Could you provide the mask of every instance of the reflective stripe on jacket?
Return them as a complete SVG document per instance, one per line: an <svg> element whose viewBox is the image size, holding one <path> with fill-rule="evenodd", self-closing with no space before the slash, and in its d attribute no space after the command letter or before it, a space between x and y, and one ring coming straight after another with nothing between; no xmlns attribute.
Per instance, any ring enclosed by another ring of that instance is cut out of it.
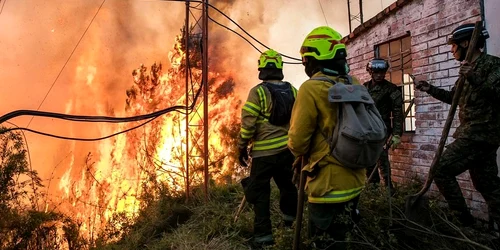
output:
<svg viewBox="0 0 500 250"><path fill-rule="evenodd" d="M282 126L276 126L269 123L267 117L269 117L272 103L271 94L266 88L260 85L257 85L250 90L247 100L242 108L241 119L241 126L238 146L241 148L247 147L251 143L253 143L252 152L252 157L257 157L273 155L279 153L287 148L289 124ZM273 84L285 84L281 81L266 81ZM297 93L296 88L291 86L295 97Z"/></svg>

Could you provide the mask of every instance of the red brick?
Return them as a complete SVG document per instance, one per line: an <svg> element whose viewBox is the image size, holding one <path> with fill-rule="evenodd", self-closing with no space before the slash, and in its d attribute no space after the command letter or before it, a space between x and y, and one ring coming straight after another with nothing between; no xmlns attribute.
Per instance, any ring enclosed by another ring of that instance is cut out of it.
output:
<svg viewBox="0 0 500 250"><path fill-rule="evenodd" d="M447 43L447 38L445 37L438 37L438 38L431 40L427 42L429 48L433 47L440 46ZM441 53L440 51L439 53Z"/></svg>
<svg viewBox="0 0 500 250"><path fill-rule="evenodd" d="M434 120L436 121L432 121L432 125L429 121L430 125L430 127L439 128L443 128L445 123L445 121L441 120Z"/></svg>
<svg viewBox="0 0 500 250"><path fill-rule="evenodd" d="M476 191L472 191L471 194L472 192L472 200L481 202L485 202L484 198L483 197L480 193Z"/></svg>
<svg viewBox="0 0 500 250"><path fill-rule="evenodd" d="M423 135L435 135L440 133L442 129L438 128L417 128L416 130L416 134Z"/></svg>
<svg viewBox="0 0 500 250"><path fill-rule="evenodd" d="M394 11L392 10L396 9L397 5L397 2L392 3L389 7L388 7L390 11Z"/></svg>
<svg viewBox="0 0 500 250"><path fill-rule="evenodd" d="M427 95L423 98L422 99L422 103L432 104L434 103L438 103L442 102L438 100L431 96L430 96L426 93L424 94Z"/></svg>
<svg viewBox="0 0 500 250"><path fill-rule="evenodd" d="M439 68L442 70L444 69L448 69L458 67L458 64L456 60L450 60L443 62L439 64Z"/></svg>
<svg viewBox="0 0 500 250"><path fill-rule="evenodd" d="M419 72L421 74L432 72L439 71L439 64L432 64L434 65L429 65L418 68L416 68L417 72Z"/></svg>
<svg viewBox="0 0 500 250"><path fill-rule="evenodd" d="M414 60L431 56L437 54L438 54L439 51L437 47L433 47L435 48L430 48L414 53L413 53L412 57Z"/></svg>
<svg viewBox="0 0 500 250"><path fill-rule="evenodd" d="M418 128L428 128L429 126L429 121L425 121L417 120L415 122L415 126Z"/></svg>
<svg viewBox="0 0 500 250"><path fill-rule="evenodd" d="M450 77L452 78L443 79L441 82L441 86L443 87L447 87L454 86L458 78L459 77Z"/></svg>
<svg viewBox="0 0 500 250"><path fill-rule="evenodd" d="M433 152L437 150L437 146L434 144L424 144L420 146L420 150L427 151L433 151Z"/></svg>
<svg viewBox="0 0 500 250"><path fill-rule="evenodd" d="M421 58L423 59L413 60L412 62L412 66L413 68L417 68L421 66L427 65L428 63L428 58Z"/></svg>
<svg viewBox="0 0 500 250"><path fill-rule="evenodd" d="M426 7L426 4L430 1L425 1L424 6L422 13L422 17L426 17L431 15L439 13L440 9L439 5L438 7L437 5L436 7L437 3L432 6L433 7L429 6ZM439 2L441 2L440 0Z"/></svg>
<svg viewBox="0 0 500 250"><path fill-rule="evenodd" d="M448 70L441 70L441 71L430 73L429 76L430 79L438 79L448 77Z"/></svg>
<svg viewBox="0 0 500 250"><path fill-rule="evenodd" d="M447 59L447 54L439 54L435 55L431 57L429 57L429 64L439 63L447 60L448 58Z"/></svg>
<svg viewBox="0 0 500 250"><path fill-rule="evenodd" d="M458 12L463 9L463 6L457 5L447 5L450 7L445 8L438 13L438 18L443 19L444 19L449 16L453 14Z"/></svg>
<svg viewBox="0 0 500 250"><path fill-rule="evenodd" d="M404 177L405 175L405 171L396 169L391 169L391 172L392 176L399 176Z"/></svg>
<svg viewBox="0 0 500 250"><path fill-rule="evenodd" d="M457 180L461 188L466 190L475 191L475 190L470 180L465 180L461 179L463 180L457 178Z"/></svg>
<svg viewBox="0 0 500 250"><path fill-rule="evenodd" d="M445 45L440 45L439 48L439 53L446 53L450 52L450 45L449 45L445 43ZM444 36L445 40L446 42L447 40L446 36L445 38Z"/></svg>
<svg viewBox="0 0 500 250"><path fill-rule="evenodd" d="M436 113L416 113L416 119L419 120L435 120L437 118ZM425 142L424 140L423 142Z"/></svg>
<svg viewBox="0 0 500 250"><path fill-rule="evenodd" d="M416 36L412 36L412 44L418 44L432 40L438 38L439 34L439 32L438 30L434 30L427 33L421 34Z"/></svg>
<svg viewBox="0 0 500 250"><path fill-rule="evenodd" d="M470 205L471 208L476 210L483 211L487 211L488 209L487 204L483 202L473 201L472 201Z"/></svg>
<svg viewBox="0 0 500 250"><path fill-rule="evenodd" d="M391 160L397 162L407 163L411 163L412 161L410 157L398 156L393 156Z"/></svg>
<svg viewBox="0 0 500 250"><path fill-rule="evenodd" d="M412 164L415 165L426 166L430 166L432 163L433 158L432 160L432 158L428 159L414 158L412 158ZM423 174L422 176L424 176Z"/></svg>
<svg viewBox="0 0 500 250"><path fill-rule="evenodd" d="M459 72L459 68L451 68L453 69L449 69L449 75L450 77L454 77L459 75L458 72Z"/></svg>

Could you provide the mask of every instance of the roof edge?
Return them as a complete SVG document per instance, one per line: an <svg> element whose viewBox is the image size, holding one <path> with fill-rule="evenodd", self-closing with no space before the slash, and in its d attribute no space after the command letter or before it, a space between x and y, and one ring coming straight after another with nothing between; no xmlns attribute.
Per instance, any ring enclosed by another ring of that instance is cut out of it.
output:
<svg viewBox="0 0 500 250"><path fill-rule="evenodd" d="M397 1L393 3L384 9L376 15L362 24L357 27L348 35L344 37L341 41L345 44L349 44L350 41L357 37L361 35L380 22L387 18L387 17L403 7L414 0L397 0Z"/></svg>

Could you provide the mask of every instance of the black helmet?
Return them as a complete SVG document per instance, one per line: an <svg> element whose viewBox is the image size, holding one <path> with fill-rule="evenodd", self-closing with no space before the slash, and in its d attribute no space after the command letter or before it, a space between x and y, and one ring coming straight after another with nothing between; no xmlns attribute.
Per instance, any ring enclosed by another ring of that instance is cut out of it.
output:
<svg viewBox="0 0 500 250"><path fill-rule="evenodd" d="M366 67L366 70L369 72L386 72L389 68L389 63L387 60L383 59L379 59L375 58L377 59L371 59L373 60L369 61Z"/></svg>
<svg viewBox="0 0 500 250"><path fill-rule="evenodd" d="M466 40L470 40L475 27L475 24L471 23L467 23L459 26L453 30L451 36L448 40L448 44L457 44L461 42ZM489 38L489 34L485 28L481 26L480 41L484 43L485 40Z"/></svg>

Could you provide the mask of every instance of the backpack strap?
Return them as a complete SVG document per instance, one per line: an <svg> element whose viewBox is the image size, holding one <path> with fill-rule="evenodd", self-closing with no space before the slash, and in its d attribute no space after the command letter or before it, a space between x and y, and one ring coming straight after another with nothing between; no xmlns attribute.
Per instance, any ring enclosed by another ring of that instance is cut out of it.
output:
<svg viewBox="0 0 500 250"><path fill-rule="evenodd" d="M337 113L337 123L333 131L333 133L332 137L329 137L320 130L320 132L328 143L330 151L331 152L336 143L338 135L340 130L340 125L339 127L341 117L342 117L340 103ZM325 76L316 76L318 77L313 77L309 79L312 80L316 80L328 82L334 85L337 83L333 80Z"/></svg>

